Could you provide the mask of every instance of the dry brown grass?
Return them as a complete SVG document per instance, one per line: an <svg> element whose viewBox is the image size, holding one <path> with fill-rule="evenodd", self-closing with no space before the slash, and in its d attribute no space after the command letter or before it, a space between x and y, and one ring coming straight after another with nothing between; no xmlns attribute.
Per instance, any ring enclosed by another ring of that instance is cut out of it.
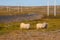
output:
<svg viewBox="0 0 60 40"><path fill-rule="evenodd" d="M47 13L47 7L45 6L38 6L26 7L22 7L22 13L21 10L21 6L19 9L19 13L18 11L18 7L16 6L9 6L9 11L7 11L6 6L1 7L0 5L0 15L16 15L20 14L24 13L22 14L29 13L38 13L46 15ZM50 14L53 14L53 9L54 9L52 5L50 8ZM57 14L59 14L60 12L60 6L57 6Z"/></svg>

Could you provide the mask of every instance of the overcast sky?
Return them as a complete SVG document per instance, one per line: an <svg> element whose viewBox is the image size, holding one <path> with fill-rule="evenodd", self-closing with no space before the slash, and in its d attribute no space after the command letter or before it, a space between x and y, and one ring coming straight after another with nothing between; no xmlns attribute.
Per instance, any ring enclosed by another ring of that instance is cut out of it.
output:
<svg viewBox="0 0 60 40"><path fill-rule="evenodd" d="M46 6L47 4L47 2L48 0L0 0L0 5L7 6L19 6L17 5L22 6L20 5L25 6ZM55 0L49 0L50 4L51 5L53 5ZM56 0L56 5L60 5L60 0Z"/></svg>

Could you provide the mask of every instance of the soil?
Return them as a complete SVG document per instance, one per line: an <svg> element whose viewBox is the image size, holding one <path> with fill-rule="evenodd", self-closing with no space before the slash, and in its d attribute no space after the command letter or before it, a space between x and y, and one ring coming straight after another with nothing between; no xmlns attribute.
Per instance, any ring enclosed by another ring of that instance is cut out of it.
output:
<svg viewBox="0 0 60 40"><path fill-rule="evenodd" d="M10 32L7 34L2 35L0 36L0 40L60 40L60 31L58 31L52 32L54 31L50 32L43 32L35 30L24 31L16 30L11 32Z"/></svg>

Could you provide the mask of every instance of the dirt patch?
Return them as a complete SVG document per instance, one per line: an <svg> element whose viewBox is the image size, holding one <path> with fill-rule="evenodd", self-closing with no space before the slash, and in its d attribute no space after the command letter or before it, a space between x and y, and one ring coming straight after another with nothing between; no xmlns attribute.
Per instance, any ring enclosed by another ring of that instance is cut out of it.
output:
<svg viewBox="0 0 60 40"><path fill-rule="evenodd" d="M21 31L18 30L11 32L5 35L0 36L0 40L60 40L60 31L56 32L41 32L36 30L32 31L34 30L25 31Z"/></svg>

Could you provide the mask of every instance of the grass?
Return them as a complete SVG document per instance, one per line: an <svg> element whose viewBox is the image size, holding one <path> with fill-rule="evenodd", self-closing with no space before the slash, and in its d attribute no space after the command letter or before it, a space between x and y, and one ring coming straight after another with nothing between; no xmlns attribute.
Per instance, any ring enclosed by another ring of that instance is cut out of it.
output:
<svg viewBox="0 0 60 40"><path fill-rule="evenodd" d="M15 15L19 14L17 15L24 13L22 14L29 13L36 13L45 14L43 15L47 14L47 6L38 6L26 7L28 6L24 7L22 5L22 9L23 11L21 13L21 6L19 9L19 13L18 11L17 5L16 7L14 6L10 6L9 9L9 11L7 11L6 7L2 7L2 9L0 6L0 15ZM60 6L57 6L57 13L59 16L60 10ZM52 15L53 12L53 8L54 10L53 6L50 6L50 12ZM13 9L16 8L17 8L17 9Z"/></svg>
<svg viewBox="0 0 60 40"><path fill-rule="evenodd" d="M24 21L24 23L30 23L31 25L30 29L27 30L36 30L36 24L40 22L40 23L45 22L49 23L48 24L48 28L46 29L39 29L40 31L44 31L42 30L47 31L53 31L60 30L60 19L43 19L41 20L28 21ZM15 30L20 30L20 22L12 22L14 23L4 24L0 24L0 26L4 25L4 26L0 28L0 34L3 34L10 31ZM24 29L23 29L23 30L27 31Z"/></svg>
<svg viewBox="0 0 60 40"><path fill-rule="evenodd" d="M3 24L4 23L0 24L0 35L7 33L9 33L11 31L15 30L19 30L19 23L15 23Z"/></svg>
<svg viewBox="0 0 60 40"><path fill-rule="evenodd" d="M49 19L48 21L49 25L47 30L53 30L51 31L58 30L60 29L60 19Z"/></svg>
<svg viewBox="0 0 60 40"><path fill-rule="evenodd" d="M48 16L45 20L45 18L41 20L28 21L24 20L26 21L22 21L25 23L30 23L31 25L31 26L29 30L36 30L36 24L40 22L40 23L45 22L49 23L48 24L48 28L46 29L39 29L39 31L44 31L42 30L47 31L52 31L59 30L60 28L60 17L59 19L60 16L60 15L59 15L60 11L59 10L60 8L57 8L57 9L58 12L57 13L57 16L55 17L51 16L52 15L54 14L50 14L49 18ZM0 26L0 34L8 33L9 32L13 30L20 30L20 23L22 22L13 22L11 23L1 23ZM35 7L31 8L32 7L29 8L28 6L28 9L25 9L23 6L23 12L22 13L24 13L24 14L27 13L38 13L46 15L47 11L46 13L47 10L45 9L48 7L39 7L33 8ZM17 8L16 10L14 9L9 9L11 10L7 12L7 9L6 8L2 8L1 10L0 8L0 15L20 15L21 13L21 10L19 9L20 10L18 14L18 12ZM49 11L53 11L52 10L53 8L49 8L52 9ZM52 13L53 13L54 12L52 12ZM24 30L25 30L25 29L24 28Z"/></svg>

